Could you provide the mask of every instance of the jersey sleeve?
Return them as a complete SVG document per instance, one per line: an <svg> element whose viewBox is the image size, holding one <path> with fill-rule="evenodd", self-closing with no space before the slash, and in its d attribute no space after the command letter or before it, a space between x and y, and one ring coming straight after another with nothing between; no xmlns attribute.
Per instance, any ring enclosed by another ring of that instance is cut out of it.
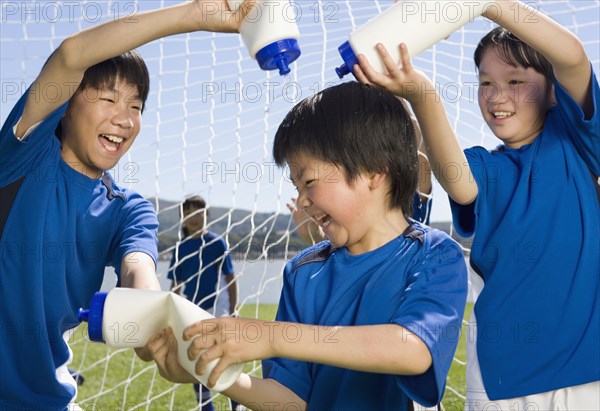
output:
<svg viewBox="0 0 600 411"><path fill-rule="evenodd" d="M223 257L221 267L221 271L222 275L231 275L235 273L235 272L231 258L230 253L229 255L227 244L223 238L220 238L220 242L222 247L222 255Z"/></svg>
<svg viewBox="0 0 600 411"><path fill-rule="evenodd" d="M440 403L445 389L446 380L459 340L467 294L467 271L462 251L457 243L445 235L438 234L427 239L422 253L419 257L416 266L411 268L404 295L392 322L402 326L419 337L428 347L432 360L432 366L423 374L415 376L398 376L398 381L401 388L412 400L428 407Z"/></svg>
<svg viewBox="0 0 600 411"><path fill-rule="evenodd" d="M592 112L589 118L586 117L581 107L572 98L558 81L555 81L555 93L557 100L559 109L564 119L569 131L569 135L577 149L589 168L596 176L600 176L600 116L598 113L598 101L600 98L600 89L598 81L592 68L590 83L590 88L592 103Z"/></svg>
<svg viewBox="0 0 600 411"><path fill-rule="evenodd" d="M27 138L20 140L14 135L14 126L20 121L30 90L27 90L14 107L0 130L0 186L4 186L33 171L45 154L60 151L60 143L54 133L67 108L67 102L53 112L34 128Z"/></svg>
<svg viewBox="0 0 600 411"><path fill-rule="evenodd" d="M158 220L152 204L137 194L133 194L127 201L123 211L123 219L119 236L114 253L115 271L120 274L120 265L126 255L135 252L141 252L150 256L156 264L158 259Z"/></svg>
<svg viewBox="0 0 600 411"><path fill-rule="evenodd" d="M263 377L273 379L291 390L304 400L308 401L312 385L312 380L309 363L303 361L299 361L282 358L271 358L262 361ZM283 286L276 317L276 321L300 323L298 311L294 301L293 294L292 274L293 260L285 266Z"/></svg>

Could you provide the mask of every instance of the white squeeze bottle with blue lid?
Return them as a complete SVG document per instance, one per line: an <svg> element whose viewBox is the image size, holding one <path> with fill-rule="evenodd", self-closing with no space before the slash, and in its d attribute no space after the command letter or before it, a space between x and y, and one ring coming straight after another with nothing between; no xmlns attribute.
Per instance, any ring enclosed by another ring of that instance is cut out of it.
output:
<svg viewBox="0 0 600 411"><path fill-rule="evenodd" d="M171 292L124 288L115 288L108 292L99 292L95 293L87 310L79 309L79 321L87 321L90 340L104 343L114 348L143 348L152 336L169 326L173 329L178 344L178 358L181 365L200 382L206 386L207 381L218 360L214 360L209 363L203 375L196 374L195 369L196 362L188 359L187 350L192 341L182 341L183 330L188 326L198 321L213 319L212 315L186 299ZM237 379L243 370L244 364L235 364L228 367L221 375L212 389L216 391L222 391L228 389Z"/></svg>
<svg viewBox="0 0 600 411"><path fill-rule="evenodd" d="M288 0L257 0L253 8L240 24L240 33L251 57L257 61L262 70L279 70L280 75L285 75L290 73L289 65L300 56L301 52L298 41L300 36L300 32L296 23L295 9ZM228 0L229 8L234 11L242 4L244 0Z"/></svg>
<svg viewBox="0 0 600 411"><path fill-rule="evenodd" d="M395 62L400 63L399 45L405 42L411 57L415 56L451 34L480 15L493 3L489 1L467 0L422 0L418 1L402 0L394 5L359 28L350 35L349 39L337 49L345 62L335 70L340 79L352 72L354 65L358 63L357 55L364 54L373 68L380 73L387 72L375 48L378 43L382 43Z"/></svg>

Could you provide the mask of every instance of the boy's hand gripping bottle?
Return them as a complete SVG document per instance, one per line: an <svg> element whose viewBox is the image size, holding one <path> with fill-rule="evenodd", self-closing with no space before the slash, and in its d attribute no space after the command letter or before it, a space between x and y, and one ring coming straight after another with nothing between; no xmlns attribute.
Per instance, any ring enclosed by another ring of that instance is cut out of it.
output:
<svg viewBox="0 0 600 411"><path fill-rule="evenodd" d="M285 75L291 72L289 65L297 59L301 53L298 42L300 35L296 22L295 11L289 0L257 0L252 11L245 17L240 27L240 33L251 57L257 61L262 70L279 70L280 75ZM242 0L228 0L229 8L234 11L241 6Z"/></svg>
<svg viewBox="0 0 600 411"><path fill-rule="evenodd" d="M198 321L214 318L213 316L196 305L182 297L170 292L123 288L116 288L107 293L98 292L93 297L88 310L79 310L79 321L88 321L88 330L89 336L92 341L104 342L108 345L115 348L135 348L144 347L151 337L165 328L171 326L177 339L178 347L178 359L183 368L205 385L211 372L218 360L211 361L203 375L196 375L195 370L195 362L188 359L187 350L192 341L186 342L182 340L183 330L188 326ZM213 389L217 391L222 391L228 388L236 381L243 369L244 364L236 364L229 367L222 373Z"/></svg>

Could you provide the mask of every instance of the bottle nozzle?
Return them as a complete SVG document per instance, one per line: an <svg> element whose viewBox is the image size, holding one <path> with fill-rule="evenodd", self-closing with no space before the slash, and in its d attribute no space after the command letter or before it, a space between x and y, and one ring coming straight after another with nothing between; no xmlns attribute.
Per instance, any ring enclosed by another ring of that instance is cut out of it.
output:
<svg viewBox="0 0 600 411"><path fill-rule="evenodd" d="M344 62L343 64L335 69L336 72L339 78L341 79L346 75L350 73L350 71L348 67Z"/></svg>
<svg viewBox="0 0 600 411"><path fill-rule="evenodd" d="M89 310L88 310L81 308L78 310L78 314L77 317L79 322L88 322L89 316Z"/></svg>
<svg viewBox="0 0 600 411"><path fill-rule="evenodd" d="M348 40L338 47L338 50L344 62L341 66L335 69L338 76L341 79L346 75L351 73L354 74L353 69L356 64L358 64L358 59Z"/></svg>
<svg viewBox="0 0 600 411"><path fill-rule="evenodd" d="M289 74L291 71L288 64L285 54L281 54L277 59L275 63L276 63L276 65L279 70L279 74L282 76Z"/></svg>

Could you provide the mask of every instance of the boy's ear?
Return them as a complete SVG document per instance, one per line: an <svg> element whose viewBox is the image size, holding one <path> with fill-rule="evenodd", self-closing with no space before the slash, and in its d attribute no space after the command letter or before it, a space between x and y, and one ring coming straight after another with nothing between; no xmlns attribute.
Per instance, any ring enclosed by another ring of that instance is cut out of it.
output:
<svg viewBox="0 0 600 411"><path fill-rule="evenodd" d="M369 188L373 190L381 186L386 180L388 173L387 169L384 170L376 173L371 173L369 177Z"/></svg>

